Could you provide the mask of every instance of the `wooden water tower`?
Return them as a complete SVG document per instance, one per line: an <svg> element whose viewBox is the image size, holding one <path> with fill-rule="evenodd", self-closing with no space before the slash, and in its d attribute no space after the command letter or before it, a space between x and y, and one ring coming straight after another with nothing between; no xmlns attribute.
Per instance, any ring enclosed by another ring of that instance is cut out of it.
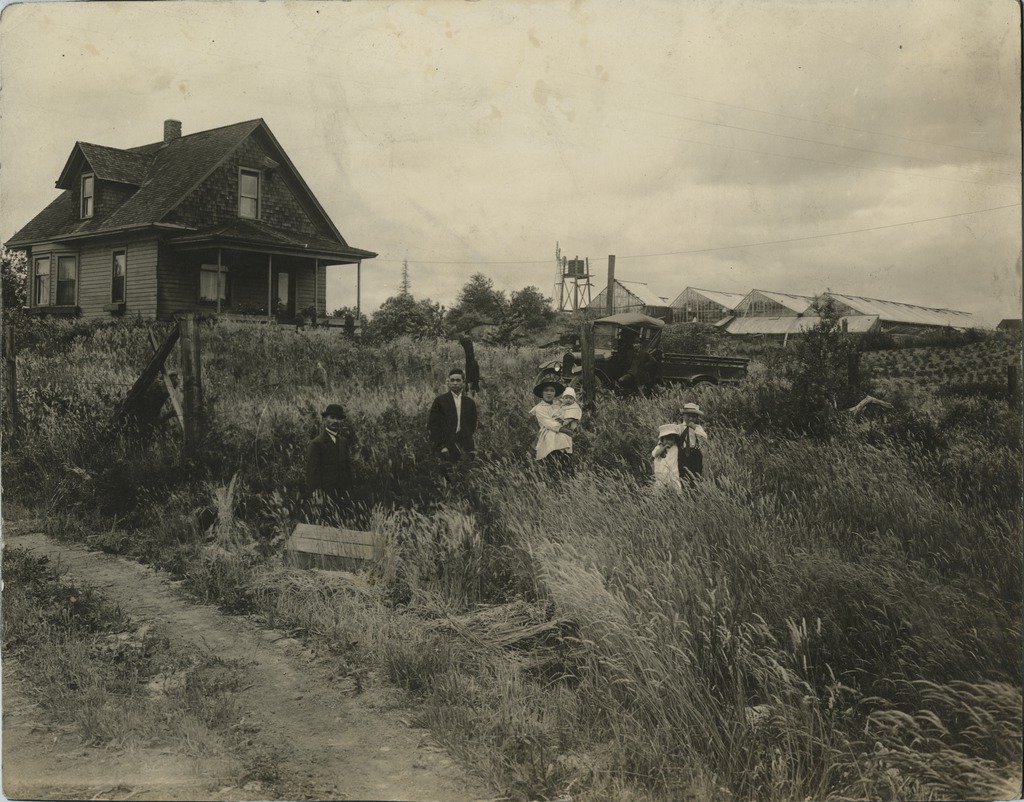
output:
<svg viewBox="0 0 1024 802"><path fill-rule="evenodd" d="M557 294L558 302L558 311L569 311L576 312L586 307L591 303L592 297L589 264L589 258L578 258L570 259L560 254L560 249L556 248L556 260L558 264Z"/></svg>

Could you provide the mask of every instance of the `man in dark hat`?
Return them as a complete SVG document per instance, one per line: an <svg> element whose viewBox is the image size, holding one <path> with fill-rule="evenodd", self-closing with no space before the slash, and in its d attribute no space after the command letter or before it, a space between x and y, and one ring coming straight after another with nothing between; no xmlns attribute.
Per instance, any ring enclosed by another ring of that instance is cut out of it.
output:
<svg viewBox="0 0 1024 802"><path fill-rule="evenodd" d="M465 372L458 368L453 368L449 373L447 381L448 391L435 398L428 413L428 432L433 449L440 459L443 472L448 473L451 467L465 457L472 458L475 454L474 436L477 423L477 410L474 400L464 393Z"/></svg>
<svg viewBox="0 0 1024 802"><path fill-rule="evenodd" d="M351 450L355 436L343 426L345 419L345 410L340 404L328 404L322 415L324 426L323 431L309 443L307 450L306 465L306 484L308 492L315 498L331 499L336 503L350 490L352 482Z"/></svg>

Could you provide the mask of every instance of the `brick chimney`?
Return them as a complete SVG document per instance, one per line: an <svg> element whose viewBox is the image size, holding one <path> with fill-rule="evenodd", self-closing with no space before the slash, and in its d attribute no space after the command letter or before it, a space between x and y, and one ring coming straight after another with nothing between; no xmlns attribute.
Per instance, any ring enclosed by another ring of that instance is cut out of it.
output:
<svg viewBox="0 0 1024 802"><path fill-rule="evenodd" d="M163 140L166 145L182 136L182 123L177 120L164 120L164 133Z"/></svg>

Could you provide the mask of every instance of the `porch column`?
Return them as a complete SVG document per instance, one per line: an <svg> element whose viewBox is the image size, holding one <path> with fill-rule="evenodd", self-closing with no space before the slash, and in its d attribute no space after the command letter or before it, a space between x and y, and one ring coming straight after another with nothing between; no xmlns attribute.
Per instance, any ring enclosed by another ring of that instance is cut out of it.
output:
<svg viewBox="0 0 1024 802"><path fill-rule="evenodd" d="M217 248L217 286L215 291L217 300L216 305L216 311L219 318L222 310L221 305L221 294L222 270L221 248Z"/></svg>
<svg viewBox="0 0 1024 802"><path fill-rule="evenodd" d="M272 272L272 254L268 254L267 304L267 312L268 324L273 318L273 306L272 281L273 277Z"/></svg>
<svg viewBox="0 0 1024 802"><path fill-rule="evenodd" d="M356 326L361 328L361 260L357 260L357 283L356 306Z"/></svg>

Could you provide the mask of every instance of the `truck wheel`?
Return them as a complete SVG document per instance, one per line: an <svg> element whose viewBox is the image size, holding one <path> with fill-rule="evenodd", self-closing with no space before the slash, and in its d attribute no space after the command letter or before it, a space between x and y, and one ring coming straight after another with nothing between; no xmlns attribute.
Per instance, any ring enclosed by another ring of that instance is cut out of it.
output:
<svg viewBox="0 0 1024 802"><path fill-rule="evenodd" d="M595 392L607 389L611 386L605 376L600 373L596 373L594 379ZM582 398L583 382L582 375L576 375L569 384Z"/></svg>

